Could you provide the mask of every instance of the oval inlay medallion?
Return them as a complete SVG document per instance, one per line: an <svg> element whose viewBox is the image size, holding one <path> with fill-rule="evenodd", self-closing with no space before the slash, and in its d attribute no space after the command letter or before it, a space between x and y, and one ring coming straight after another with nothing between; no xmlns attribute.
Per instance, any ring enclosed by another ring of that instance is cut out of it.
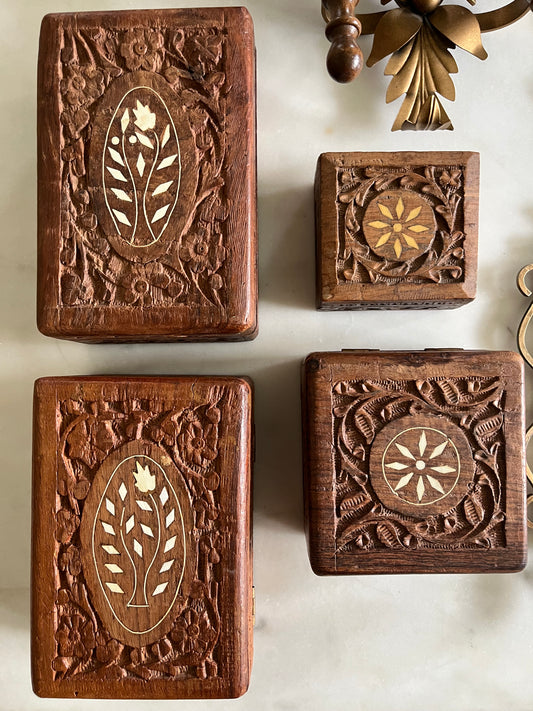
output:
<svg viewBox="0 0 533 711"><path fill-rule="evenodd" d="M167 633L179 611L177 602L181 588L190 581L195 568L194 549L191 534L193 520L190 501L185 481L166 453L159 447L137 441L120 448L105 460L96 475L84 507L80 531L83 569L96 610L113 636L127 644L138 647L151 643Z"/></svg>
<svg viewBox="0 0 533 711"><path fill-rule="evenodd" d="M372 484L378 496L388 508L415 516L424 516L446 511L455 506L466 493L466 486L473 476L474 468L471 450L465 435L458 426L444 418L428 416L413 416L402 418L386 425L376 437L372 446L370 464Z"/></svg>
<svg viewBox="0 0 533 711"><path fill-rule="evenodd" d="M98 217L110 242L119 254L133 261L148 262L164 253L173 239L179 238L186 219L197 179L196 152L186 115L175 94L161 77L147 72L136 72L117 79L107 90L95 116L90 153L89 175Z"/></svg>
<svg viewBox="0 0 533 711"><path fill-rule="evenodd" d="M363 223L363 230L366 240L373 251L378 255L394 261L409 261L418 257L427 251L435 235L436 225L433 209L427 201L415 192L407 190L394 190L383 192L370 202L364 216Z"/></svg>

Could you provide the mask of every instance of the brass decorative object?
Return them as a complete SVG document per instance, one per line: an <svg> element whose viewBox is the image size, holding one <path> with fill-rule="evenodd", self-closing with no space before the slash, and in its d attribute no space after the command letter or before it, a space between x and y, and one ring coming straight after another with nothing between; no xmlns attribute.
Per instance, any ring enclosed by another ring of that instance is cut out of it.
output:
<svg viewBox="0 0 533 711"><path fill-rule="evenodd" d="M526 336L530 323L533 318L533 300L521 320L519 327L517 340L520 353L528 365L533 369L533 357L526 344ZM529 264L522 268L517 277L517 284L520 291L527 297L533 296L533 291L527 286L526 281L527 276L533 269L533 264ZM533 435L533 424L531 424L526 431L526 472L529 483L533 488L533 472L530 467L527 458L527 450L530 440ZM527 497L527 502L528 510L533 501L533 494ZM528 515L528 526L533 529L533 522Z"/></svg>
<svg viewBox="0 0 533 711"><path fill-rule="evenodd" d="M463 6L443 4L443 0L395 0L399 7L391 10L354 16L359 0L322 0L322 15L327 24L325 33L331 44L327 59L327 70L335 80L344 83L351 81L361 72L364 57L357 43L358 36L374 34L374 42L366 65L371 66L390 55L384 74L392 77L386 96L387 104L405 94L405 98L391 130L453 130L453 126L438 96L455 101L455 88L450 75L458 72L458 67L450 51L458 47L483 60L488 56L482 44L481 34L508 26L522 17L532 8L531 0L515 0L502 8L482 13L474 13ZM381 0L383 5L392 0ZM468 0L473 6L477 0Z"/></svg>

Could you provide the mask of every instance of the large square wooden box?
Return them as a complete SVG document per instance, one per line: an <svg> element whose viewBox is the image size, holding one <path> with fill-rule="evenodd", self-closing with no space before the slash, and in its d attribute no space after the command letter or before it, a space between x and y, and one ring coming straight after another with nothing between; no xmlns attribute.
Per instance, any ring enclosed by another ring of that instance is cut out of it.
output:
<svg viewBox="0 0 533 711"><path fill-rule="evenodd" d="M306 524L311 564L317 574L514 572L524 568L526 560L523 363L516 353L498 352L435 351L413 352L361 351L311 354L305 361L303 390L304 446Z"/></svg>
<svg viewBox="0 0 533 711"><path fill-rule="evenodd" d="M257 333L255 86L255 51L252 19L244 7L56 14L44 17L41 30L38 78L38 325L44 335L91 342L116 341L233 340L252 339Z"/></svg>
<svg viewBox="0 0 533 711"><path fill-rule="evenodd" d="M49 697L139 698L220 698L240 696L247 690L252 658L251 451L252 408L250 383L242 378L208 377L68 377L39 379L35 385L32 551L32 681L36 694Z"/></svg>

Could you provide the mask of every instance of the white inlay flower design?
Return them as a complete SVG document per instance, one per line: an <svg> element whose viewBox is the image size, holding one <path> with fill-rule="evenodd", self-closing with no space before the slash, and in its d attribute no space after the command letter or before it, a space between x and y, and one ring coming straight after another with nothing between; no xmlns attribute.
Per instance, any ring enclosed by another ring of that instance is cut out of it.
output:
<svg viewBox="0 0 533 711"><path fill-rule="evenodd" d="M114 497L110 490L104 495L99 518L102 529L100 546L106 555L104 562L104 582L108 592L118 595L127 595L126 608L148 608L153 598L162 594L170 583L166 574L173 566L176 560L175 550L182 521L179 506L176 499L170 501L165 477L156 478L156 472L162 473L157 464L147 456L126 458L117 469L129 461L122 470L123 478ZM133 574L133 585L128 589L123 580L126 569Z"/></svg>
<svg viewBox="0 0 533 711"><path fill-rule="evenodd" d="M448 495L454 488L458 480L460 471L460 462L457 450L452 440L445 434L437 429L420 427L416 427L402 431L386 447L383 456L383 474L391 490L400 498L410 503L421 505L432 503Z"/></svg>
<svg viewBox="0 0 533 711"><path fill-rule="evenodd" d="M133 247L140 248L147 247L159 241L167 227L178 200L181 178L181 157L178 137L175 125L165 101L155 90L144 86L127 91L115 110L107 129L102 155L102 179L106 206L113 223L116 234Z"/></svg>
<svg viewBox="0 0 533 711"><path fill-rule="evenodd" d="M148 105L143 105L137 98L136 106L138 107L133 109L135 117L135 125L139 127L141 131L153 130L156 122L156 115L150 109Z"/></svg>

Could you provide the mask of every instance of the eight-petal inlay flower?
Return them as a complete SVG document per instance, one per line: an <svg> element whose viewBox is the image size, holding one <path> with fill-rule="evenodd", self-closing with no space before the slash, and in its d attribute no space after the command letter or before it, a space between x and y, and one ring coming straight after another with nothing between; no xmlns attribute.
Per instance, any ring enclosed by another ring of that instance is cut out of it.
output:
<svg viewBox="0 0 533 711"><path fill-rule="evenodd" d="M397 261L402 261L415 258L426 251L435 233L435 218L431 207L429 203L412 191L402 190L385 192L374 199L366 210L363 222L363 229L367 242L374 252L380 256Z"/></svg>
<svg viewBox="0 0 533 711"><path fill-rule="evenodd" d="M420 504L429 503L445 496L452 491L457 481L459 470L459 462L456 449L452 442L444 433L428 428L418 428L405 431L393 440L386 450L383 461L385 478L395 494L407 501ZM412 438L416 433L416 440Z"/></svg>

